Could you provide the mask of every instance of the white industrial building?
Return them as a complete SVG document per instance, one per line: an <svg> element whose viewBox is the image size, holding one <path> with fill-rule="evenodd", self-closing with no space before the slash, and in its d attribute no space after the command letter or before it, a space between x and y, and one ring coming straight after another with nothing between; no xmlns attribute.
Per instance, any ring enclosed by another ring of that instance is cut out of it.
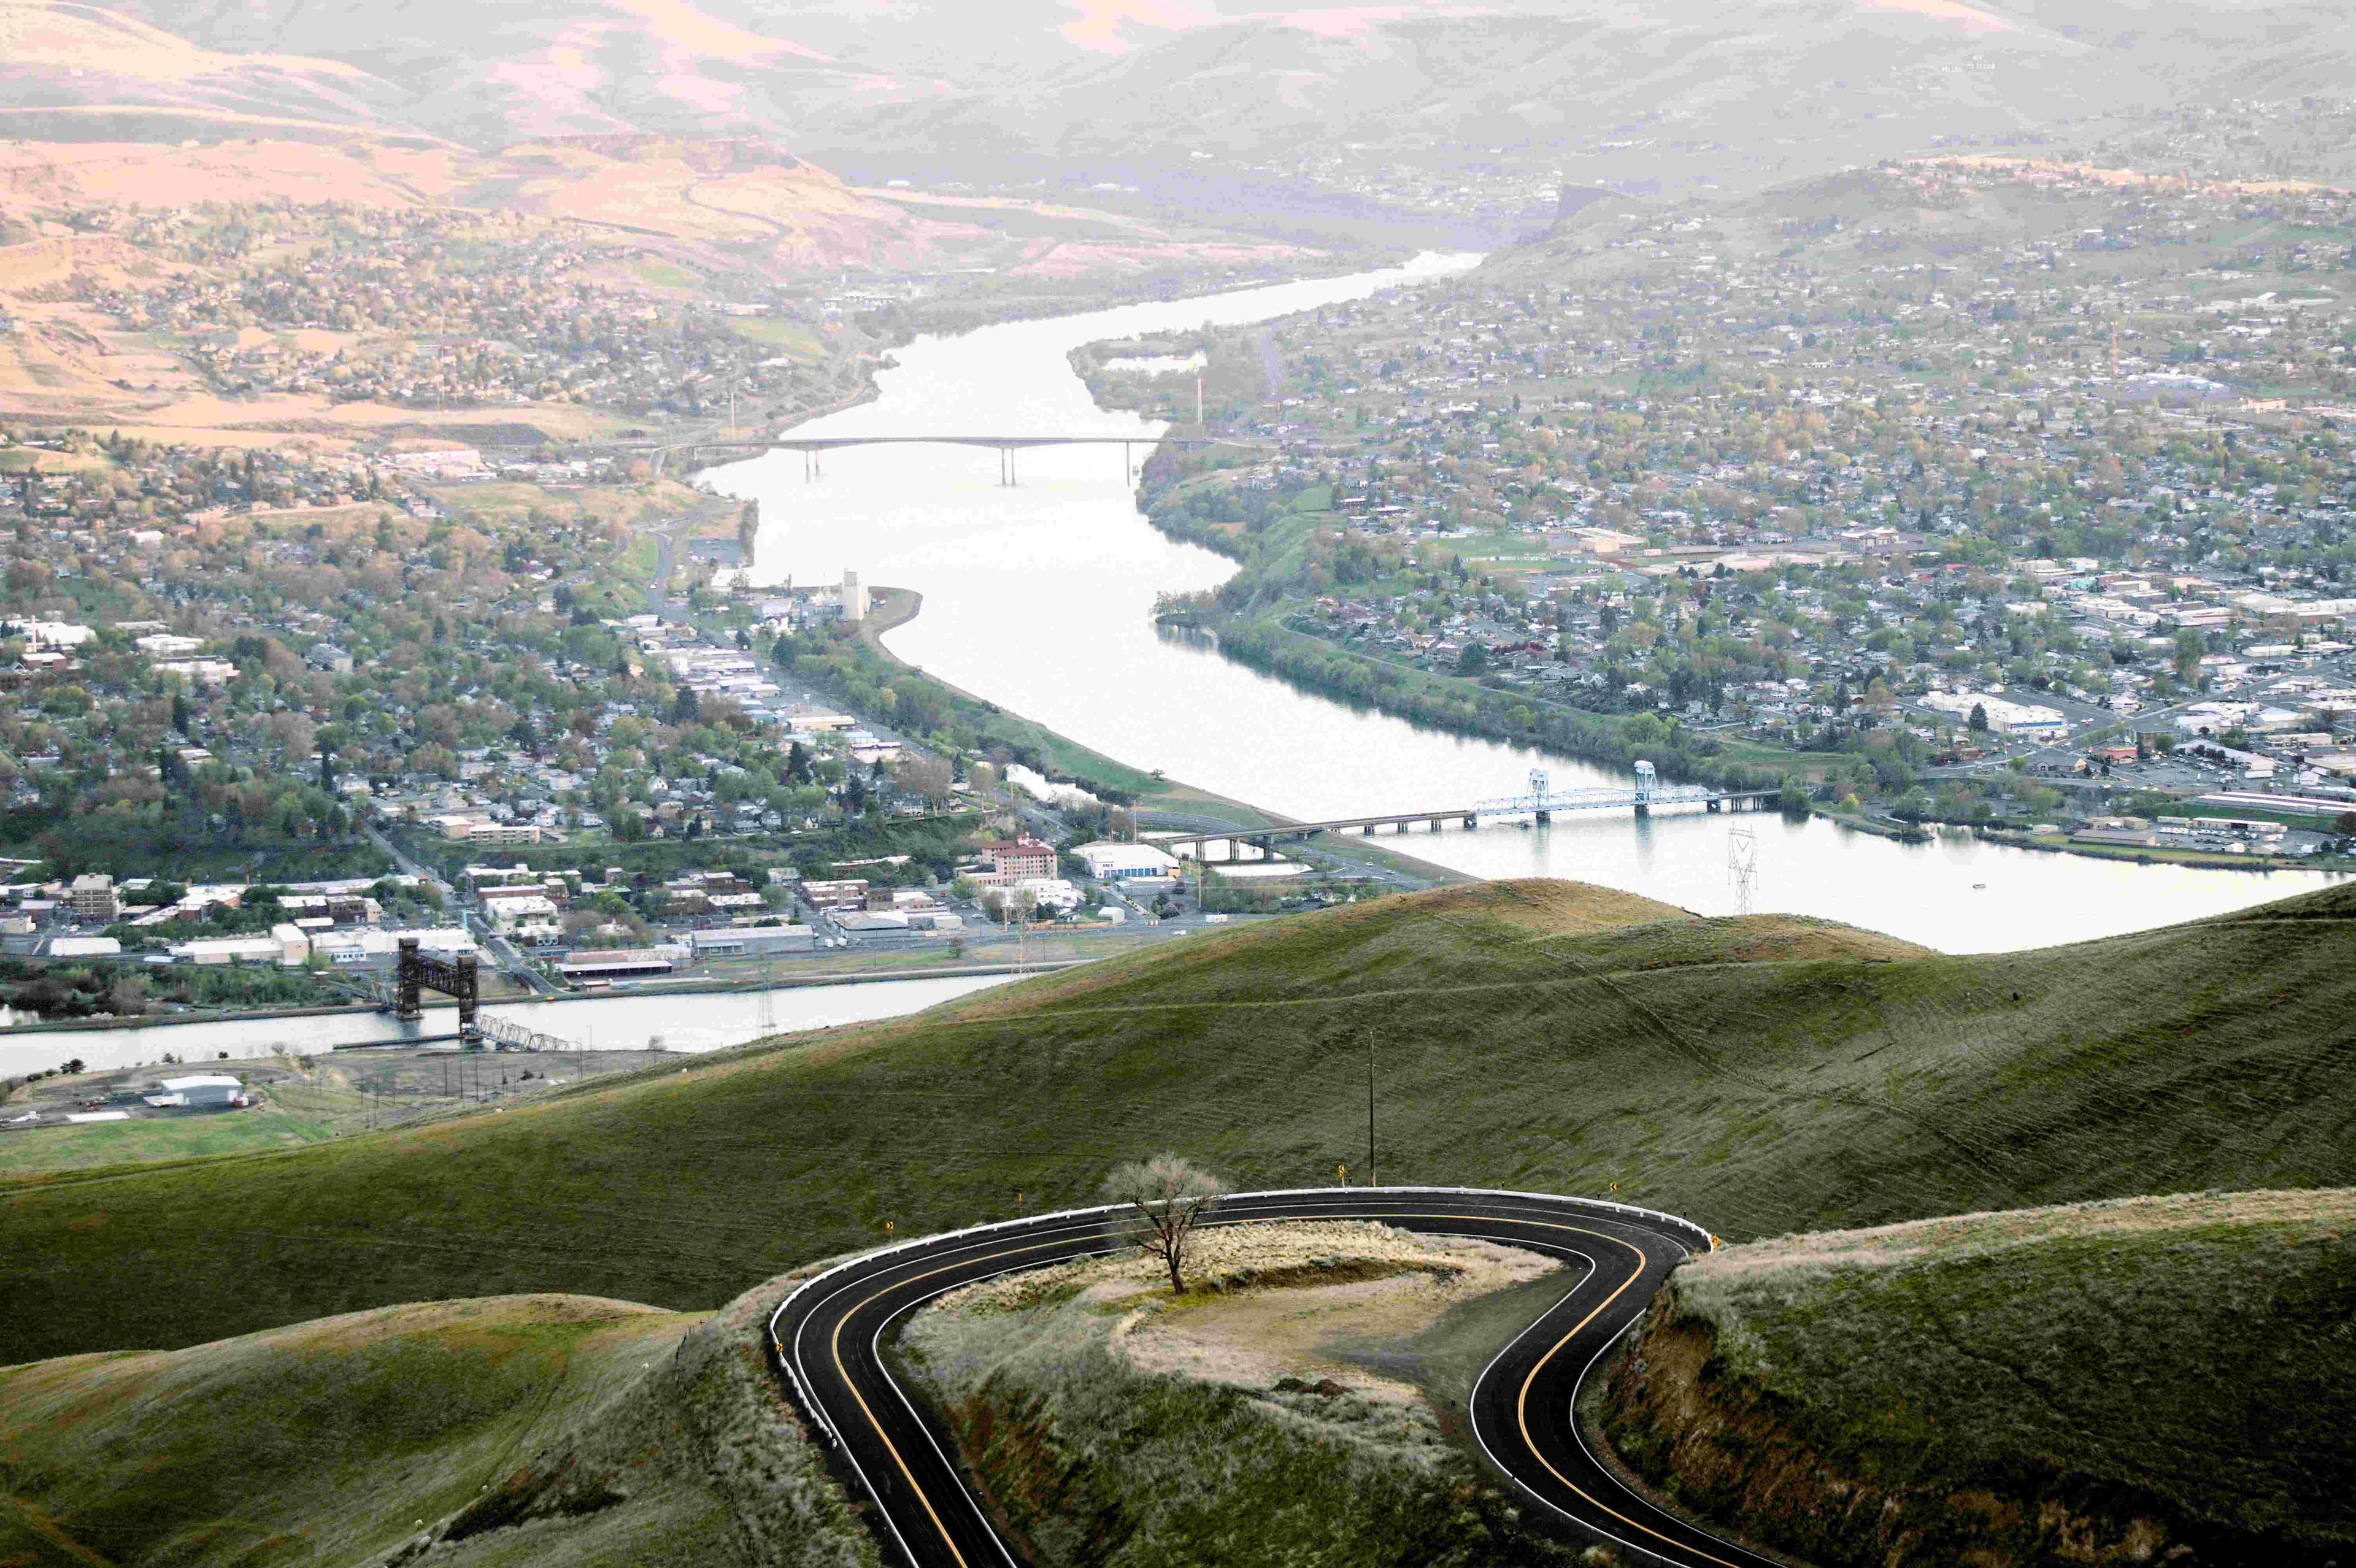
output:
<svg viewBox="0 0 2356 1568"><path fill-rule="evenodd" d="M238 963L276 962L288 966L303 965L314 954L329 964L350 965L394 959L402 936L418 936L423 953L444 957L477 951L474 936L463 928L450 927L399 931L369 928L307 931L291 922L275 927L269 936L201 938L172 944L168 950L174 961L208 965Z"/></svg>
<svg viewBox="0 0 2356 1568"><path fill-rule="evenodd" d="M1119 881L1176 878L1181 865L1175 857L1156 847L1147 844L1098 841L1080 846L1071 852L1087 865L1090 876L1099 880Z"/></svg>
<svg viewBox="0 0 2356 1568"><path fill-rule="evenodd" d="M273 964L297 967L308 958L308 939L297 928L288 925L275 929L272 934L197 939L171 944L167 951L175 961L206 966L242 964ZM278 934L278 930L292 933L292 941Z"/></svg>
<svg viewBox="0 0 2356 1568"><path fill-rule="evenodd" d="M1990 732L2043 739L2065 738L2068 727L2066 718L2060 710L2047 706L2016 703L1997 695L1970 691L1932 692L1922 698L1922 706L1967 720L1974 708L1983 709Z"/></svg>
<svg viewBox="0 0 2356 1568"><path fill-rule="evenodd" d="M119 956L122 951L120 940L110 937L57 936L48 939L42 944L42 955L53 958L79 958Z"/></svg>
<svg viewBox="0 0 2356 1568"><path fill-rule="evenodd" d="M208 1074L162 1080L159 1093L142 1096L145 1104L155 1108L225 1108L244 1106L250 1103L241 1082L234 1076Z"/></svg>
<svg viewBox="0 0 2356 1568"><path fill-rule="evenodd" d="M759 956L811 951L814 944L814 930L806 925L730 927L694 931L688 936L696 957L739 955Z"/></svg>
<svg viewBox="0 0 2356 1568"><path fill-rule="evenodd" d="M1067 912L1077 908L1082 900L1081 892L1074 883L1059 878L1025 878L1017 880L1008 891L1019 900L1026 893L1031 898L1033 909L1039 911Z"/></svg>

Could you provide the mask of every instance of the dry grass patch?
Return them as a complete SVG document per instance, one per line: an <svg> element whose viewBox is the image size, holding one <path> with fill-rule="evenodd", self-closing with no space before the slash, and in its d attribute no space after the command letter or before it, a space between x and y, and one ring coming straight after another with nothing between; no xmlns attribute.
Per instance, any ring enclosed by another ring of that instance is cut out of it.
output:
<svg viewBox="0 0 2356 1568"><path fill-rule="evenodd" d="M1369 1339L1405 1340L1430 1328L1443 1314L1476 1297L1542 1276L1559 1265L1540 1255L1483 1241L1423 1236L1367 1221L1216 1223L1198 1232L1190 1258L1188 1293L1171 1297L1158 1260L1132 1251L978 1283L944 1296L932 1310L951 1317L1026 1313L1071 1302L1113 1320L1105 1339L1137 1371L1266 1391L1288 1380L1405 1405L1421 1403L1414 1385L1371 1373L1342 1352Z"/></svg>
<svg viewBox="0 0 2356 1568"><path fill-rule="evenodd" d="M1347 1352L1375 1343L1398 1352L1452 1310L1551 1273L1552 1261L1489 1243L1417 1235L1363 1221L1247 1222L1199 1233L1195 1285L1181 1296L1156 1286L1158 1261L1125 1253L969 1286L915 1317L903 1334L899 1351L944 1409L1001 1521L1027 1558L1043 1564L1287 1563L1429 1568L1568 1562L1558 1545L1519 1531L1514 1504L1483 1477L1415 1386L1369 1371Z"/></svg>

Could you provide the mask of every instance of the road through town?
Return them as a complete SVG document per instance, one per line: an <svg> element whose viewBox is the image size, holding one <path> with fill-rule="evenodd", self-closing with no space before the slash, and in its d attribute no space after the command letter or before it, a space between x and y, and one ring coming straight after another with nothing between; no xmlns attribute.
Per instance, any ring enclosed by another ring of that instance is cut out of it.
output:
<svg viewBox="0 0 2356 1568"><path fill-rule="evenodd" d="M1281 1219L1367 1219L1425 1233L1480 1237L1560 1257L1574 1265L1567 1294L1489 1363L1471 1393L1471 1426L1484 1453L1523 1492L1570 1525L1649 1560L1694 1568L1749 1568L1767 1561L1658 1510L1621 1483L1588 1450L1570 1413L1580 1380L1637 1317L1679 1259L1712 1244L1707 1232L1673 1216L1594 1200L1469 1189L1319 1189L1229 1197L1207 1223L1234 1224ZM1106 1210L1058 1213L927 1238L850 1260L797 1286L769 1320L776 1370L791 1393L879 1507L882 1530L896 1556L918 1568L1011 1568L1020 1562L960 1477L951 1439L936 1416L893 1376L883 1346L909 1315L946 1292L970 1282L1108 1250Z"/></svg>

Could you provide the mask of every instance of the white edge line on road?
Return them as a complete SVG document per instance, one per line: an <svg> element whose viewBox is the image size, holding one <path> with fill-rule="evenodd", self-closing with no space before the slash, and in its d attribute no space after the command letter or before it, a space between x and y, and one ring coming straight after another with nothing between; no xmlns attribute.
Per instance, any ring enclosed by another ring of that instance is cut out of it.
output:
<svg viewBox="0 0 2356 1568"><path fill-rule="evenodd" d="M1009 1568L1024 1568L1007 1548L972 1488L967 1486L958 1466L949 1460L898 1379L892 1376L884 1360L880 1347L881 1336L894 1319L929 1305L949 1291L1051 1265L1020 1265L943 1288L886 1316L871 1340L871 1357L908 1413L913 1423L923 1432L945 1471L956 1480ZM1054 1261L1058 1264L1100 1254L1092 1252Z"/></svg>
<svg viewBox="0 0 2356 1568"><path fill-rule="evenodd" d="M828 1440L842 1451L870 1497L878 1499L877 1512L912 1563L919 1561L892 1520L890 1509L881 1506L881 1498L872 1481L821 1407L798 1367L800 1329L797 1328L794 1349L788 1355L778 1332L778 1321L805 1294L839 1275L875 1264L884 1259L919 1249L934 1247L944 1242L1030 1229L1056 1221L1101 1218L1121 1212L1122 1205L1101 1205L1054 1211L964 1228L898 1243L861 1253L833 1265L798 1285L783 1299L768 1321L770 1338L781 1367L786 1371L799 1403ZM1224 1195L1225 1202L1304 1197L1339 1197L1346 1193L1371 1198L1381 1194L1525 1200L1543 1204L1569 1205L1605 1210L1659 1221L1701 1237L1705 1249L1716 1250L1716 1237L1702 1227L1680 1216L1611 1200L1564 1194L1451 1186L1402 1186L1357 1189L1332 1187L1258 1190ZM1660 1553L1598 1531L1600 1534L1644 1555L1671 1561ZM1494 1465L1498 1462L1479 1432L1477 1417L1468 1417L1477 1439ZM1549 1508L1555 1507L1516 1478L1515 1484ZM897 1381L886 1377L905 1403L907 1400ZM1006 1550L992 1529L991 1534L1002 1554ZM827 1293L825 1299L831 1300L846 1285ZM1511 1478L1513 1474L1499 1463L1497 1467ZM1477 1395L1481 1379L1476 1378L1473 1392ZM1499 1359L1513 1349L1510 1343Z"/></svg>
<svg viewBox="0 0 2356 1568"><path fill-rule="evenodd" d="M910 1240L865 1252L833 1265L791 1290L769 1318L770 1336L799 1403L829 1442L841 1445L841 1437L815 1398L798 1363L798 1343L791 1358L784 1354L777 1323L802 1296L836 1275L897 1253L935 1245L941 1242L1027 1228L1049 1221L1108 1216L1119 1211L1119 1205L1098 1205L986 1223ZM1327 1188L1267 1189L1227 1195L1234 1200L1358 1193L1386 1193L1518 1199L1555 1204L1569 1203L1609 1210L1665 1222L1699 1236L1708 1249L1715 1250L1716 1238L1702 1227L1683 1217L1612 1200L1564 1194L1451 1186L1404 1186L1365 1189Z"/></svg>
<svg viewBox="0 0 2356 1568"><path fill-rule="evenodd" d="M1592 1528L1536 1490L1502 1463L1482 1432L1478 1413L1479 1393L1488 1375L1526 1339L1600 1275L1600 1269L1590 1255L1575 1248L1564 1247L1565 1255L1577 1257L1586 1264L1589 1271L1559 1299L1505 1345L1484 1367L1475 1380L1467 1398L1468 1423L1481 1449L1495 1469L1541 1506L1576 1525L1629 1549L1651 1555L1658 1555L1602 1530Z"/></svg>
<svg viewBox="0 0 2356 1568"><path fill-rule="evenodd" d="M1476 1378L1467 1399L1468 1423L1480 1447L1494 1467L1528 1497L1575 1526L1646 1557L1673 1564L1676 1560L1661 1552L1627 1540L1572 1514L1536 1490L1500 1461L1481 1430L1477 1405L1481 1387L1491 1371L1595 1277L1599 1268L1590 1254L1566 1247L1565 1252L1588 1263L1590 1273L1497 1353ZM1643 1321L1641 1311L1622 1330L1607 1340L1575 1380L1570 1396L1570 1424L1574 1438L1593 1467L1638 1504L1686 1528L1695 1528L1661 1509L1623 1484L1598 1460L1580 1432L1575 1411L1580 1391L1595 1364L1621 1339L1626 1338ZM1742 1555L1754 1555L1733 1542L1721 1542ZM1519 1242L1512 1243L1544 1250L1536 1243ZM1706 1530L1697 1531L1715 1541L1720 1539Z"/></svg>
<svg viewBox="0 0 2356 1568"><path fill-rule="evenodd" d="M1521 1199L1553 1204L1571 1203L1640 1216L1687 1231L1701 1238L1706 1247L1715 1247L1715 1238L1704 1228L1683 1217L1612 1200L1565 1194L1451 1186L1398 1186L1357 1189L1332 1187L1258 1190L1225 1195L1228 1201L1353 1193L1385 1193ZM774 1342L777 1319L801 1295L833 1275L896 1253L949 1240L1020 1229L1045 1221L1109 1215L1120 1211L1120 1205L1099 1205L971 1226L891 1244L855 1255L807 1280L787 1296L769 1320Z"/></svg>
<svg viewBox="0 0 2356 1568"><path fill-rule="evenodd" d="M1739 1556L1764 1563L1770 1561L1743 1544L1669 1512L1636 1492L1600 1460L1587 1442L1577 1417L1576 1406L1586 1380L1597 1365L1619 1342L1631 1337L1643 1323L1644 1313L1640 1312L1619 1332L1607 1340L1590 1360L1572 1385L1568 1413L1569 1424L1574 1439L1592 1466L1620 1487L1621 1491L1652 1510L1713 1541ZM1640 1546L1633 1549L1643 1552L1649 1550Z"/></svg>

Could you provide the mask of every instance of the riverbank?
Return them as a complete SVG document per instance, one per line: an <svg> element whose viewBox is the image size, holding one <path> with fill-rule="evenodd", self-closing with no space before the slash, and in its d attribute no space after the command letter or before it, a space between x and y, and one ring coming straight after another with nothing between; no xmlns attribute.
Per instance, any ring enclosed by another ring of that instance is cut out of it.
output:
<svg viewBox="0 0 2356 1568"><path fill-rule="evenodd" d="M874 659L896 671L925 681L958 702L996 717L1010 736L1020 736L1049 765L1040 770L1052 778L1070 778L1083 785L1105 781L1132 797L1142 827L1199 831L1212 827L1260 827L1294 826L1300 819L1130 766L900 659L882 640L885 635L916 619L924 595L912 590L886 586L874 591L870 618L861 627L858 643ZM1464 884L1481 880L1401 851L1333 840L1315 846L1314 852L1348 865L1378 867L1435 885Z"/></svg>
<svg viewBox="0 0 2356 1568"><path fill-rule="evenodd" d="M782 975L733 978L697 976L674 982L647 981L621 988L516 996L485 1002L487 1010L507 1006L541 1006L658 997L753 993L910 981L1026 975L1065 969L1093 961L1090 957L895 967L882 965L835 973L798 976ZM0 1031L0 1041L17 1037L82 1032L145 1031L198 1025L290 1020L314 1017L365 1017L382 1011L375 1004L357 1001L346 1006L178 1014L166 1017L96 1017L22 1023ZM451 1005L436 999L434 1007L444 1011Z"/></svg>
<svg viewBox="0 0 2356 1568"><path fill-rule="evenodd" d="M1541 677L1570 672L1522 659L1515 632L1435 645L1430 657L1384 645L1395 624L1368 617L1365 607L1398 603L1400 593L1431 598L1430 615L1488 616L1537 636L1547 617L1542 603L1523 613L1524 572L1443 538L1400 539L1336 497L1332 483L1304 473L1293 489L1269 484L1258 452L1162 447L1146 462L1137 499L1140 515L1163 539L1215 552L1237 567L1216 589L1169 595L1156 606L1160 624L1193 630L1222 657L1306 693L1452 735L1578 759L1622 773L1645 760L1665 779L1730 790L1783 790L1787 807L1907 845L1929 841L1912 817L1838 810L1844 795L1890 807L1923 792L1922 744L1902 722L1847 740L1838 750L1812 750L1684 721L1685 702L1622 701ZM1281 378L1262 335L1205 330L1076 345L1064 357L1101 411L1183 421L1196 378L1107 376L1105 354L1132 349L1206 355L1207 425L1184 425L1191 434L1239 436L1262 432ZM1981 836L1988 842L2094 859L2238 869L2346 869L2344 862L2151 848L2142 852L2017 830L2046 817L2047 806L2019 804L2026 780L1995 818L2015 830ZM1552 615L1559 629L1586 594L1575 590ZM1515 668L1505 668L1490 644L1507 643Z"/></svg>
<svg viewBox="0 0 2356 1568"><path fill-rule="evenodd" d="M1155 609L1248 598L1232 561L1173 538L1141 516L1134 475L1100 451L1045 448L1025 454L1020 487L995 483L989 453L913 444L830 453L824 484L807 483L788 455L712 471L712 485L765 507L756 582L831 581L843 571L925 594L921 613L881 635L907 668L853 639L802 638L791 669L922 696L913 707L864 709L947 749L972 750L968 712L1011 737L1010 712L1137 769L1141 805L1173 781L1305 822L1453 809L1525 793L1529 773L1545 769L1556 788L1624 786L1626 773L1537 746L1418 725L1366 704L1342 702L1221 656L1207 640L1156 629ZM2066 943L2226 912L2325 882L2309 871L2228 879L2184 866L2142 867L1963 840L1912 846L1802 816L1695 813L1635 819L1596 812L1526 827L1381 839L1473 879L1559 876L1637 892L1715 916L1745 905L1847 922L1958 954ZM1076 346L1189 332L1206 322L1241 324L1333 306L1445 274L1436 267L920 340L900 354L878 402L797 432L852 440L970 429L980 409L1001 430L1155 443L1159 425L1097 406L1068 359ZM1235 505L1203 505L1199 521L1263 537L1316 526L1252 475L1227 476ZM951 716L909 669L935 672L974 699ZM1320 592L1343 603L1369 592L1354 556ZM1735 834L1756 842L1757 877L1740 888L1729 872ZM1419 565L1419 585L1461 597L1451 561ZM1832 783L1854 785L1858 758L1805 752L1800 766L1839 769ZM1738 752L1730 737L1696 729L1688 739L1724 756ZM1205 805L1204 817L1233 820L1232 806ZM1630 727L1663 723L1659 715L1627 715ZM1309 562L1293 600L1314 586ZM1152 463L1177 461L1165 443Z"/></svg>
<svg viewBox="0 0 2356 1568"><path fill-rule="evenodd" d="M1667 777L1728 788L1769 787L1777 780L1795 780L1813 794L1839 755L1785 752L1699 737L1644 716L1600 715L1530 693L1406 666L1401 661L1349 648L1286 626L1282 611L1222 612L1214 605L1171 612L1162 619L1205 634L1223 656L1316 695L1366 707L1451 733L1537 747L1625 767L1642 754ZM2025 850L2096 859L2243 871L2348 870L2346 860L2079 843L2067 837L1953 823L1980 841ZM1810 798L1804 814L1857 832L1911 846L1930 843L1940 823L1895 821ZM1171 537L1201 543L1197 528L1164 529Z"/></svg>
<svg viewBox="0 0 2356 1568"><path fill-rule="evenodd" d="M2063 836L2013 830L1980 824L1946 823L1927 819L1920 824L1873 816L1828 805L1813 805L1813 815L1849 830L1906 844L1928 844L1946 835L1963 835L1979 842L2034 852L2149 865L2173 865L2249 873L2265 873L2293 870L2346 872L2350 862L2339 857L2296 857L2128 845L2083 844Z"/></svg>

